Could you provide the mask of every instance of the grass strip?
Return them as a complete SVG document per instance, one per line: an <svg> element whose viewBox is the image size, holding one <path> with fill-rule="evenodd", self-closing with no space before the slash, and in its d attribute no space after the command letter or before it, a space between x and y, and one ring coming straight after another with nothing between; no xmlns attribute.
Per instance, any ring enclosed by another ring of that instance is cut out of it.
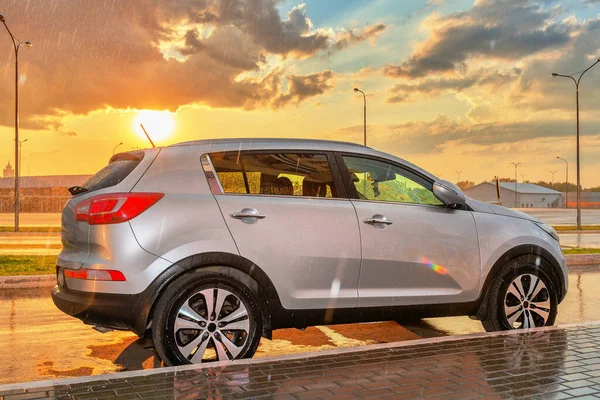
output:
<svg viewBox="0 0 600 400"><path fill-rule="evenodd" d="M0 255L0 276L31 275L35 275L56 274L56 255Z"/></svg>

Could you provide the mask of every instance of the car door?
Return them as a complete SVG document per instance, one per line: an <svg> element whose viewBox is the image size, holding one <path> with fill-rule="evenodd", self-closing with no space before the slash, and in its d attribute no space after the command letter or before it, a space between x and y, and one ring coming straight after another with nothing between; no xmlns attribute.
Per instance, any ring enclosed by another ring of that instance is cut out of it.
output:
<svg viewBox="0 0 600 400"><path fill-rule="evenodd" d="M362 260L359 287L359 307L436 304L463 302L476 300L480 278L480 261L477 234L474 219L470 211L446 208L433 194L431 181L425 176L402 165L389 160L346 154L337 156L341 171L347 177L346 182L358 217L362 247Z"/></svg>
<svg viewBox="0 0 600 400"><path fill-rule="evenodd" d="M213 184L216 199L241 256L253 262L266 272L276 288L283 307L287 309L323 309L356 307L358 296L358 281L360 269L360 236L354 208L347 197L332 154L291 151L245 152L210 153L210 160L218 178L217 185Z"/></svg>

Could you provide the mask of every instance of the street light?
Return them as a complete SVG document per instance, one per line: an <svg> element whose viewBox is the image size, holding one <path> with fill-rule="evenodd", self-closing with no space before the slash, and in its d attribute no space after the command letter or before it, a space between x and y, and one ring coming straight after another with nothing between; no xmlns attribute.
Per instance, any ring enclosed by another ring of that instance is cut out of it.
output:
<svg viewBox="0 0 600 400"><path fill-rule="evenodd" d="M582 72L576 80L572 75L565 75L556 73L552 73L552 77L559 77L568 78L572 79L575 84L576 88L576 99L577 131L576 135L577 167L576 166L577 172L577 229L581 231L581 205L580 172L580 129L579 106L579 85L583 75L593 67L600 62L600 57L596 62Z"/></svg>
<svg viewBox="0 0 600 400"><path fill-rule="evenodd" d="M367 110L366 101L366 97L365 93L361 90L357 88L354 88L354 92L358 92L362 93L364 102L364 146L368 145L367 144L367 142L366 137L367 139L366 132L366 116Z"/></svg>
<svg viewBox="0 0 600 400"><path fill-rule="evenodd" d="M552 175L552 186L554 185L555 173L558 171L553 171L551 170L549 171Z"/></svg>
<svg viewBox="0 0 600 400"><path fill-rule="evenodd" d="M29 41L21 42L14 36L6 24L4 15L0 12L0 20L4 25L11 38L15 53L15 226L14 228L15 232L19 232L19 196L20 198L19 179L20 166L19 157L19 113L18 90L18 52L22 44L30 48L33 44Z"/></svg>
<svg viewBox="0 0 600 400"><path fill-rule="evenodd" d="M527 174L521 174L522 178L522 182L525 183L525 178Z"/></svg>
<svg viewBox="0 0 600 400"><path fill-rule="evenodd" d="M567 160L558 156L557 155L557 159L559 159L565 162L566 166L566 170L565 189L565 208L568 208L568 164Z"/></svg>
<svg viewBox="0 0 600 400"><path fill-rule="evenodd" d="M23 139L25 140L19 141L19 170L21 170L22 158L22 144L27 141L29 140L27 139Z"/></svg>
<svg viewBox="0 0 600 400"><path fill-rule="evenodd" d="M457 174L457 183L460 182L460 174L464 171L460 170L462 171L455 171Z"/></svg>
<svg viewBox="0 0 600 400"><path fill-rule="evenodd" d="M114 155L116 150L119 146L123 145L123 142L120 142L120 143L116 145L113 149L113 150L112 154Z"/></svg>
<svg viewBox="0 0 600 400"><path fill-rule="evenodd" d="M513 164L515 168L515 194L514 207L517 208L517 168L521 163L522 162L514 163L516 162L511 162L511 164Z"/></svg>

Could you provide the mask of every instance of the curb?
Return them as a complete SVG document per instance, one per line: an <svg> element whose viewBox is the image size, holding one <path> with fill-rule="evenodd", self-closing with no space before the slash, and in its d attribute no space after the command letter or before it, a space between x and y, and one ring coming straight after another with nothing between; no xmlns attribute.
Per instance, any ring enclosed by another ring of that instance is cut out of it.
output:
<svg viewBox="0 0 600 400"><path fill-rule="evenodd" d="M50 275L34 275L12 276L8 276L0 277L0 289L38 288L49 287L55 286L56 282L56 275L52 274ZM600 254L579 254L575 255L565 255L566 262L568 267L586 266L595 265L600 265Z"/></svg>
<svg viewBox="0 0 600 400"><path fill-rule="evenodd" d="M573 254L569 255L565 255L565 259L568 266L574 266L589 265L600 264L600 254Z"/></svg>
<svg viewBox="0 0 600 400"><path fill-rule="evenodd" d="M10 289L33 288L38 288L51 287L55 286L56 282L56 275L32 275L14 276L10 276L0 277L0 289Z"/></svg>

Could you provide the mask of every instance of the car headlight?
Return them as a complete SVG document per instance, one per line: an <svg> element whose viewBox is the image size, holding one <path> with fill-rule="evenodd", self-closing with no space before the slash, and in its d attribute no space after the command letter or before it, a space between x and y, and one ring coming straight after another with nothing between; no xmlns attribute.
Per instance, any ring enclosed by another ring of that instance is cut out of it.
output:
<svg viewBox="0 0 600 400"><path fill-rule="evenodd" d="M559 238L558 234L554 228L546 224L539 222L535 222L535 224L548 234L557 241L560 242L560 238Z"/></svg>

